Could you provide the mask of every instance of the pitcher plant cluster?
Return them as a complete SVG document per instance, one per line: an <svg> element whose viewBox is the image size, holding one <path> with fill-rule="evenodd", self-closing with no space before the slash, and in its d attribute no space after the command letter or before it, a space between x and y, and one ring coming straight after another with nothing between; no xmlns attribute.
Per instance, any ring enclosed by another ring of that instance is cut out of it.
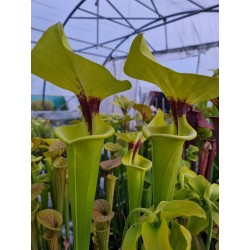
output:
<svg viewBox="0 0 250 250"><path fill-rule="evenodd" d="M142 34L137 35L132 43L124 68L124 73L130 77L157 85L165 95L170 105L170 114L159 109L154 114L150 107L128 99L121 93L131 88L131 83L126 80L118 80L104 67L74 53L67 40L61 23L57 23L46 30L31 52L33 74L75 94L79 101L82 119L69 125L57 126L48 133L48 138L41 137L37 129L37 121L32 120L31 181L31 219L32 249L69 249L80 250L97 249L102 250L115 249L130 250L134 249L161 250L218 249L219 237L219 186L218 182L219 162L218 132L219 112L219 81L217 69L212 77L193 74L179 73L159 64L151 52ZM120 109L121 113L100 114L99 110L102 100L113 94L115 98L113 104ZM136 116L132 117L130 110L135 110ZM136 124L135 129L131 125L132 119Z"/></svg>

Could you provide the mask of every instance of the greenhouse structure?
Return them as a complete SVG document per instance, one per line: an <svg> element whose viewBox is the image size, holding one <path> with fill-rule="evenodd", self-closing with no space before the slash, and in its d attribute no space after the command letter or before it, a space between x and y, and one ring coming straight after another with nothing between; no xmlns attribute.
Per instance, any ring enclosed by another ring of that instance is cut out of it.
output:
<svg viewBox="0 0 250 250"><path fill-rule="evenodd" d="M47 28L55 23L60 22L64 25L65 33L72 49L76 53L88 59L107 67L114 76L119 79L125 79L129 78L123 73L123 66L131 44L137 34L143 33L149 45L151 51L160 63L176 71L184 73L194 73L211 76L213 74L211 70L219 68L219 5L217 0L204 1L182 0L178 1L160 0L138 0L115 1L107 0L64 1L56 0L54 1L32 1L32 22L31 35L33 47ZM75 109L77 101L71 93L56 87L32 75L32 95L34 100L42 95L49 96L59 96L65 99L68 109ZM144 96L148 94L150 90L160 90L139 80L131 79L133 87L122 94L139 102L144 101ZM101 112L113 112L112 104L114 96L105 99L101 106ZM58 101L57 108L61 108L59 97Z"/></svg>

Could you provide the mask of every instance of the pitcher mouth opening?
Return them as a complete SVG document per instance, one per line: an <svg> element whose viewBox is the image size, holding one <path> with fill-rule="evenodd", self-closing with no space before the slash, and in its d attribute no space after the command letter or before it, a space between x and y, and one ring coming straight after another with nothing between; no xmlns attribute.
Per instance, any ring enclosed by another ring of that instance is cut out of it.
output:
<svg viewBox="0 0 250 250"><path fill-rule="evenodd" d="M91 135L89 134L88 129L85 122L81 122L73 125L69 125L58 127L57 126L54 130L55 136L67 144L71 144L75 142L84 140L101 139L107 138L111 136L112 136L115 131L114 128L103 122L103 123L99 125L99 130L95 131L96 132Z"/></svg>

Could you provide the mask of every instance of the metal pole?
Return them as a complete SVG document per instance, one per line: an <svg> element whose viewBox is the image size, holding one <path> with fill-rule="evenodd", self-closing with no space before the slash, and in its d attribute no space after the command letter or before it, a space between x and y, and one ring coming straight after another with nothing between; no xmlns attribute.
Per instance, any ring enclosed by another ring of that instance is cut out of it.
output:
<svg viewBox="0 0 250 250"><path fill-rule="evenodd" d="M46 85L46 80L44 80L43 86L42 99L42 109L45 110L45 99Z"/></svg>

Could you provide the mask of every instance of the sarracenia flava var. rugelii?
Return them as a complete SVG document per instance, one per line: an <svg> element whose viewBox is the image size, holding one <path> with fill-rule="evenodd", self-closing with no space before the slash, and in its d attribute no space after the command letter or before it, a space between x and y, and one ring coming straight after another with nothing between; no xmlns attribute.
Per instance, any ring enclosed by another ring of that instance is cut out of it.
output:
<svg viewBox="0 0 250 250"><path fill-rule="evenodd" d="M166 124L164 120L164 113L159 109L155 117L148 125L143 127L142 131L145 137L151 139L152 143L152 161L153 183L153 201L155 208L162 201L169 201L173 199L174 189L180 163L184 142L195 138L197 134L195 130L189 125L186 119L186 113L193 104L209 100L219 96L219 85L218 78L211 77L194 74L189 74L179 73L172 70L159 64L151 53L143 36L143 34L139 34L134 40L131 46L129 54L124 66L124 71L128 76L155 84L161 89L169 101L173 119L172 124Z"/></svg>
<svg viewBox="0 0 250 250"><path fill-rule="evenodd" d="M76 94L80 104L83 118L81 123L68 126L57 127L54 131L56 136L66 144L68 166L69 184L69 193L70 197L73 222L74 238L74 250L80 249L85 250L89 249L93 205L94 201L102 146L105 138L109 137L114 133L114 129L102 121L99 114L99 107L102 100L107 97L116 93L127 90L132 87L129 81L120 81L114 78L106 68L82 57L72 52L64 33L62 23L57 23L49 28L42 36L33 49L31 55L31 63L32 73L62 88L70 91Z"/></svg>

